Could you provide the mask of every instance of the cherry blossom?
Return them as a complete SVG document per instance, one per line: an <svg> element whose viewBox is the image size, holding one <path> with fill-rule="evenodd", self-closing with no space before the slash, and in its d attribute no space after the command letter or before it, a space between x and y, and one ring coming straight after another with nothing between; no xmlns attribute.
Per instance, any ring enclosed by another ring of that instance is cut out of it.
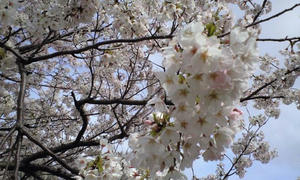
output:
<svg viewBox="0 0 300 180"><path fill-rule="evenodd" d="M274 15L269 15L272 5L270 0L260 2L229 0L161 0L67 0L22 1L10 0L2 0L0 6L0 171L1 179L99 179L191 179L184 174L185 169L195 169L194 162L200 159L219 162L215 173L201 179L227 179L234 174L243 178L247 170L256 161L267 163L278 155L264 139L262 128L269 121L280 116L280 107L282 103L300 108L300 91L294 86L299 76L300 57L299 48L299 37L287 37L278 39L262 38L260 24L278 17L300 6L297 4ZM280 52L283 58L260 54L256 42L288 42L289 46ZM241 17L236 17L232 7L237 7L242 13ZM248 112L248 106L254 106L254 112ZM198 179L193 173L193 179Z"/></svg>

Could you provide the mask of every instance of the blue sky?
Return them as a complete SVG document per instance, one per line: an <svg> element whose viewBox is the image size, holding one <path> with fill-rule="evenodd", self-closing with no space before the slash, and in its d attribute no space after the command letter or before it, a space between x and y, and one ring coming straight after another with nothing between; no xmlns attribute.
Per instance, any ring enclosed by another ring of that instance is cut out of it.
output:
<svg viewBox="0 0 300 180"><path fill-rule="evenodd" d="M284 105L281 105L281 113L279 119L272 119L264 128L266 139L272 147L277 149L279 156L268 164L262 164L257 162L249 169L244 179L247 180L295 180L300 174L300 110L297 110L296 106L293 104L288 106ZM283 38L288 35L290 37L300 36L300 6L293 11L283 15L278 18L262 24L262 32L260 36L262 38ZM263 42L259 44L259 49L262 56L265 52L271 55L279 56L278 50L286 48L289 43L281 43ZM299 2L299 0L273 0L273 8L270 14L271 15L282 10L290 7ZM300 89L300 80L298 78L294 86L296 88ZM235 180L239 178L231 178Z"/></svg>

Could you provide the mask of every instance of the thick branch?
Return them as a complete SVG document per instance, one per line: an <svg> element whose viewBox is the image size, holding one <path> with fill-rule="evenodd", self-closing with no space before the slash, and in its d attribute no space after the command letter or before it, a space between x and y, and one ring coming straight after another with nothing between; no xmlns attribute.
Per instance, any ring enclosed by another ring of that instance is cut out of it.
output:
<svg viewBox="0 0 300 180"><path fill-rule="evenodd" d="M17 180L18 180L18 174L20 163L20 154L22 141L23 137L22 139L23 134L21 133L19 128L23 126L23 118L24 100L25 96L26 78L26 74L24 65L20 63L18 63L19 72L21 79L21 81L18 94L17 105L17 117L16 128L18 131L17 140L16 138L17 148L15 156L15 162L14 179Z"/></svg>
<svg viewBox="0 0 300 180"><path fill-rule="evenodd" d="M169 39L173 38L173 35L166 35L164 36L152 36L139 38L133 39L117 39L104 41L88 46L78 49L70 50L66 51L62 51L46 55L30 59L30 60L24 62L25 64L29 64L31 63L49 59L60 56L65 55L76 54L81 53L88 50L92 49L96 49L100 46L105 45L119 43L134 43L148 40L161 39Z"/></svg>
<svg viewBox="0 0 300 180"><path fill-rule="evenodd" d="M21 77L21 81L18 95L17 106L17 126L22 126L23 124L23 117L24 101L25 94L26 78L26 73L23 64L18 64L19 68L19 72Z"/></svg>
<svg viewBox="0 0 300 180"><path fill-rule="evenodd" d="M71 180L73 180L72 175L73 177L73 175L62 171L58 169L52 168L48 166L44 166L39 164L40 165L30 164L21 164L19 170L24 172L27 173L36 172L38 171L47 172L53 175L60 177L64 179ZM15 166L13 163L5 162L0 162L0 169L4 169L8 164L8 170L12 170L16 167Z"/></svg>
<svg viewBox="0 0 300 180"><path fill-rule="evenodd" d="M24 129L23 128L19 130L31 141L40 147L45 152L49 155L56 161L60 164L65 168L74 174L76 174L76 176L79 172L79 170L72 168L65 162L62 160L57 156L49 149L46 147L40 142L36 139L28 132Z"/></svg>
<svg viewBox="0 0 300 180"><path fill-rule="evenodd" d="M113 104L131 105L135 105L142 106L146 105L149 100L135 100L119 99L104 100L100 100L90 99L92 100L88 100L87 103L90 104L106 105ZM171 101L167 100L166 102L165 100L166 105L174 105Z"/></svg>
<svg viewBox="0 0 300 180"><path fill-rule="evenodd" d="M25 62L26 60L16 51L10 47L4 44L0 44L0 47L2 47L6 50L12 53L13 54L17 57L17 61Z"/></svg>
<svg viewBox="0 0 300 180"><path fill-rule="evenodd" d="M260 99L265 99L263 100L272 99L277 99L286 98L283 96L253 96L255 97L251 97L246 100Z"/></svg>
<svg viewBox="0 0 300 180"><path fill-rule="evenodd" d="M82 141L80 142L74 143L74 142L66 144L63 144L59 146L52 148L48 149L52 152L55 153L69 151L67 150L73 149L79 147L88 147L101 145L99 141ZM35 153L31 155L30 155L22 160L23 164L24 163L36 160L36 159L43 158L47 157L49 155L48 153L44 151L40 151L40 152Z"/></svg>
<svg viewBox="0 0 300 180"><path fill-rule="evenodd" d="M17 149L15 157L15 164L14 175L14 179L17 180L19 179L18 175L20 164L20 158L21 148L23 136L21 132L19 130L18 135L16 141L17 145Z"/></svg>
<svg viewBox="0 0 300 180"><path fill-rule="evenodd" d="M21 54L26 53L35 49L43 46L44 45L49 44L55 41L60 40L61 40L66 37L73 35L74 33L78 33L80 31L85 31L87 30L79 29L75 32L69 32L65 34L59 35L47 40L43 41L42 43L36 44L26 45L18 48L18 49ZM107 25L99 29L96 29L90 31L92 32L100 32L104 30L106 28L112 25L110 24Z"/></svg>
<svg viewBox="0 0 300 180"><path fill-rule="evenodd" d="M82 127L77 136L75 140L75 143L79 142L83 136L87 128L88 124L88 118L84 111L83 107L85 102L81 101L77 101L75 95L73 91L71 94L73 98L76 109L79 111L81 118L83 122Z"/></svg>

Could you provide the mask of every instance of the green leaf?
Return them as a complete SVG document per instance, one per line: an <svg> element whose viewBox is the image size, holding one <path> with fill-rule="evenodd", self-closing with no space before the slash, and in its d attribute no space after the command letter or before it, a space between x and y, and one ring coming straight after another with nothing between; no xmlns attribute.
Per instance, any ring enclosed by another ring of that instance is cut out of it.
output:
<svg viewBox="0 0 300 180"><path fill-rule="evenodd" d="M150 170L148 168L145 172L145 173L142 178L144 180L144 179L148 179L148 178L150 175Z"/></svg>
<svg viewBox="0 0 300 180"><path fill-rule="evenodd" d="M6 52L5 49L1 48L0 49L0 59L2 59L6 56Z"/></svg>
<svg viewBox="0 0 300 180"><path fill-rule="evenodd" d="M154 137L158 134L155 130L152 129L150 133L151 136Z"/></svg>
<svg viewBox="0 0 300 180"><path fill-rule="evenodd" d="M163 116L165 122L169 122L170 118L170 115L166 113L164 113Z"/></svg>
<svg viewBox="0 0 300 180"><path fill-rule="evenodd" d="M178 83L182 84L186 82L184 81L186 81L184 76L181 74L179 74L178 77Z"/></svg>
<svg viewBox="0 0 300 180"><path fill-rule="evenodd" d="M208 37L209 37L214 35L216 31L216 27L214 23L208 23L210 24L206 24L206 27L208 34L207 33Z"/></svg>
<svg viewBox="0 0 300 180"><path fill-rule="evenodd" d="M113 55L113 51L111 50L103 50L105 51L103 52L108 54Z"/></svg>
<svg viewBox="0 0 300 180"><path fill-rule="evenodd" d="M91 162L88 162L86 167L84 168L86 169L90 168L94 166L94 161L89 161Z"/></svg>
<svg viewBox="0 0 300 180"><path fill-rule="evenodd" d="M103 172L103 161L101 157L99 156L97 156L96 162L96 166L100 174L101 173Z"/></svg>
<svg viewBox="0 0 300 180"><path fill-rule="evenodd" d="M153 113L153 119L155 123L158 123L158 121L156 113Z"/></svg>
<svg viewBox="0 0 300 180"><path fill-rule="evenodd" d="M196 99L196 103L199 104L200 103L200 99L197 95Z"/></svg>

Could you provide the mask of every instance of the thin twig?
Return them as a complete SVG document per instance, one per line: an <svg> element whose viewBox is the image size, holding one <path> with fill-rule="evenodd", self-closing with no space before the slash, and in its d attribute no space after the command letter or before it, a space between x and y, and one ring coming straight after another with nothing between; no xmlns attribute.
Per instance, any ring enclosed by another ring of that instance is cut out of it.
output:
<svg viewBox="0 0 300 180"><path fill-rule="evenodd" d="M250 24L245 27L247 28L253 26L254 26L263 22L265 22L277 17L289 11L291 11L298 6L300 6L300 3L296 4L293 6L278 13L274 15L269 17L256 22Z"/></svg>
<svg viewBox="0 0 300 180"><path fill-rule="evenodd" d="M297 4L296 4L290 8L284 10L274 15L269 17L256 22L250 24L245 27L246 28L250 28L248 27L254 26L263 22L270 20L279 16L287 12L292 10L298 6L300 6L300 3L299 3ZM230 30L229 32L222 34L216 37L221 38L230 34Z"/></svg>
<svg viewBox="0 0 300 180"><path fill-rule="evenodd" d="M253 22L255 22L262 12L265 7L268 0L264 0L262 4L262 6L260 10L253 19Z"/></svg>
<svg viewBox="0 0 300 180"><path fill-rule="evenodd" d="M2 140L1 144L0 145L0 149L2 149L2 147L5 143L8 138L13 134L16 129L15 125L6 135Z"/></svg>
<svg viewBox="0 0 300 180"><path fill-rule="evenodd" d="M242 102L252 99L253 96L257 94L262 90L268 86L272 84L278 80L278 78L276 78L271 81L263 85L248 95L247 97L243 98L240 99L240 102ZM295 71L299 71L300 69L300 67L296 67L290 70L286 70L288 71L283 75L287 75Z"/></svg>
<svg viewBox="0 0 300 180"><path fill-rule="evenodd" d="M230 176L234 174L230 173L238 162L239 162L240 158L242 157L249 146L251 142L255 137L257 133L261 128L262 126L266 124L268 120L266 120L263 124L259 126L248 141L246 145L245 145L243 150L242 151L232 164L230 168L222 179L223 180L225 180Z"/></svg>
<svg viewBox="0 0 300 180"><path fill-rule="evenodd" d="M269 41L278 42L291 41L296 40L300 40L300 37L294 37L290 38L286 37L287 38L277 38L279 39L271 38L258 38L257 41Z"/></svg>

